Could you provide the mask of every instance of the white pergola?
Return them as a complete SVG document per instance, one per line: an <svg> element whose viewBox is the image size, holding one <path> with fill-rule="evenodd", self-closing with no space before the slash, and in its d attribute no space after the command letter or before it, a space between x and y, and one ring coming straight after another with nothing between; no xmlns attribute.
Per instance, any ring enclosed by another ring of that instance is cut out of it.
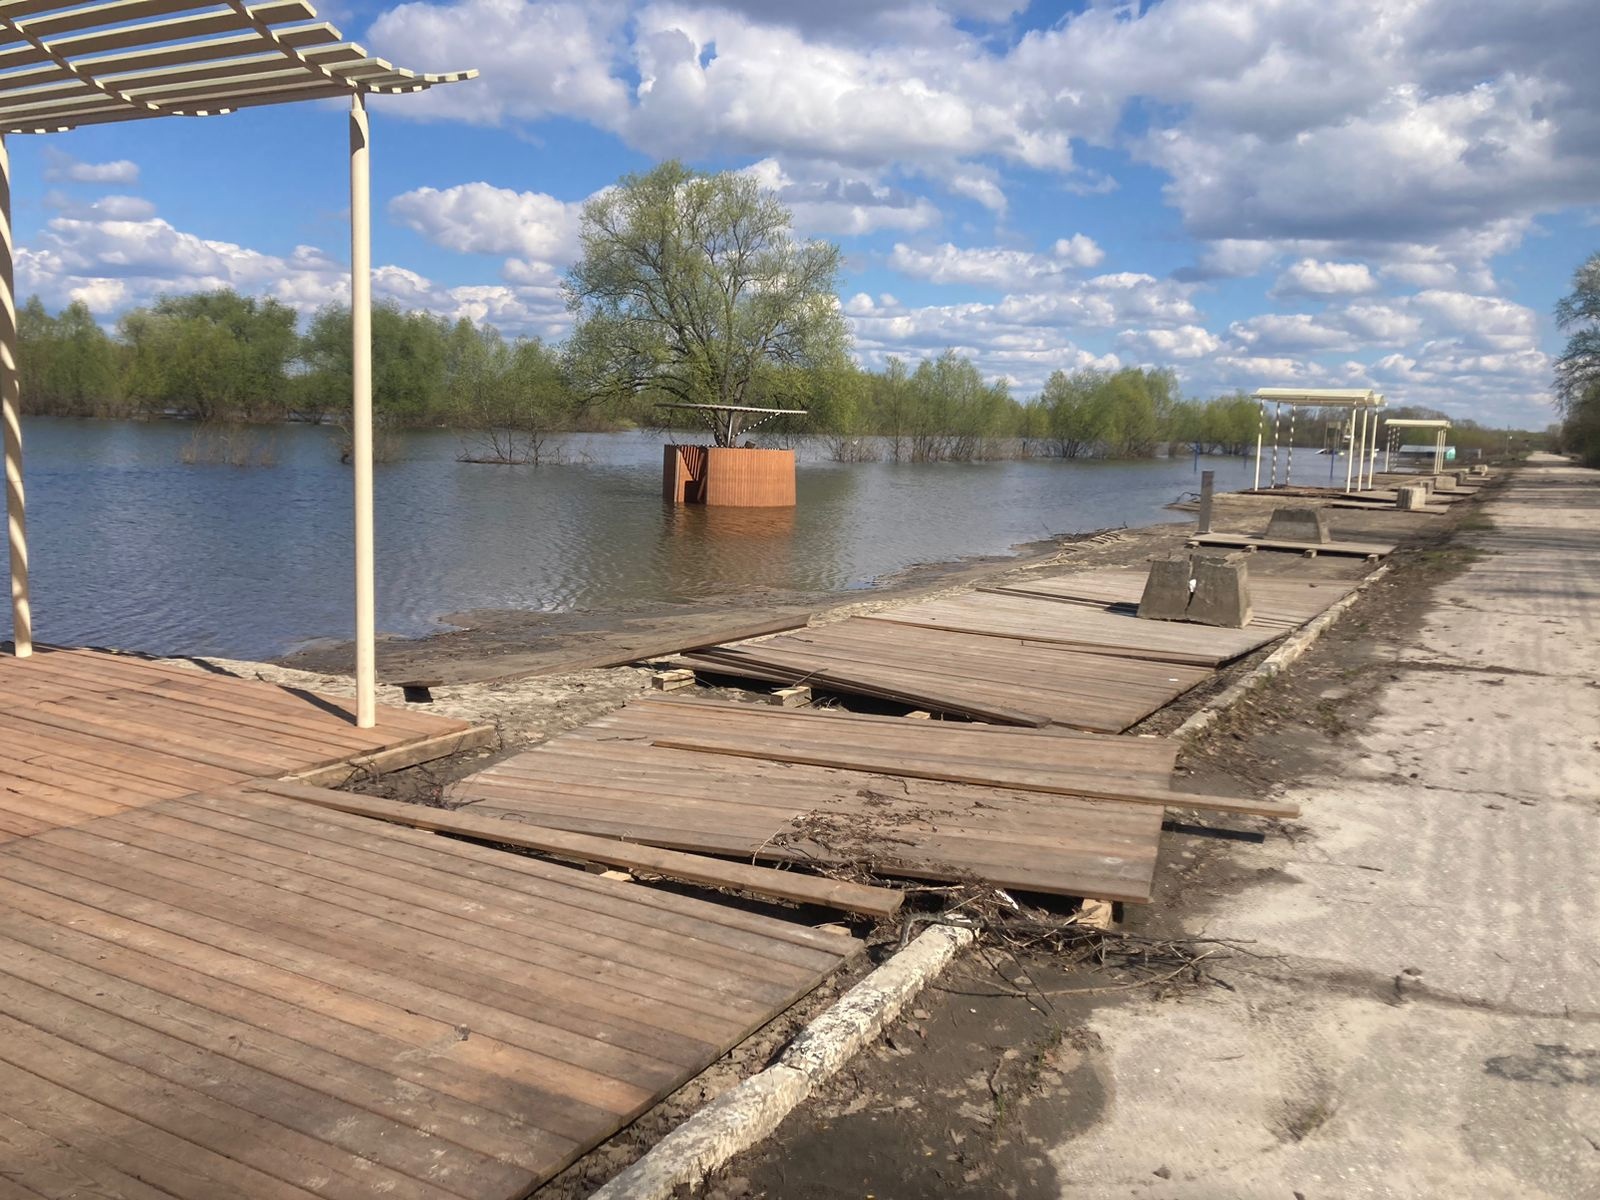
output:
<svg viewBox="0 0 1600 1200"><path fill-rule="evenodd" d="M1448 419L1396 419L1385 420L1385 430L1387 437L1385 448L1385 470L1389 470L1391 453L1396 449L1399 431L1403 429L1434 430L1435 434L1433 474L1443 471L1446 451L1446 433L1452 427Z"/></svg>
<svg viewBox="0 0 1600 1200"><path fill-rule="evenodd" d="M58 0L0 0L0 420L3 431L14 653L25 658L33 649L23 477L8 135L64 132L78 127L159 117L214 116L249 107L305 100L350 97L349 136L351 212L352 410L357 724L369 728L376 723L375 601L372 487L370 185L368 95L400 94L472 78L476 71L429 75L402 70L346 41L303 0L274 0L250 5L240 0L116 0L74 5Z"/></svg>
<svg viewBox="0 0 1600 1200"><path fill-rule="evenodd" d="M1258 388L1253 396L1258 402L1258 437L1254 489L1260 490L1261 473L1267 404L1273 404L1273 436L1270 487L1278 487L1279 432L1283 407L1287 404L1289 411L1287 458L1283 487L1291 480L1295 417L1299 407L1344 409L1349 413L1346 421L1350 444L1347 466L1346 491L1371 488L1377 441L1377 410L1385 404L1384 396L1370 389L1326 389Z"/></svg>

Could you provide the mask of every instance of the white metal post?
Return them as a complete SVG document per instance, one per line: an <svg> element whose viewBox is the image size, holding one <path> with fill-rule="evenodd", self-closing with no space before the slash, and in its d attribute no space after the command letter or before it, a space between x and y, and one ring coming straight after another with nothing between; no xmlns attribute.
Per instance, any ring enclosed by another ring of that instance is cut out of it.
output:
<svg viewBox="0 0 1600 1200"><path fill-rule="evenodd" d="M17 658L30 656L33 648L20 420L21 414L21 393L17 362L18 336L14 281L14 251L11 218L10 154L4 135L0 133L0 423L3 427L3 447L14 651Z"/></svg>
<svg viewBox="0 0 1600 1200"><path fill-rule="evenodd" d="M1363 408L1361 412L1361 460L1357 469L1357 491L1366 490L1368 486L1367 473L1370 464L1368 450L1374 424L1373 414L1371 410Z"/></svg>
<svg viewBox="0 0 1600 1200"><path fill-rule="evenodd" d="M371 729L376 723L375 582L373 503L370 188L370 146L368 117L361 93L353 95L349 126L351 214L351 308L353 371L352 410L352 459L354 483L355 630L357 709L357 726Z"/></svg>
<svg viewBox="0 0 1600 1200"><path fill-rule="evenodd" d="M1264 400L1258 403L1258 428L1257 451L1255 459L1255 466L1253 491L1259 491L1264 432Z"/></svg>
<svg viewBox="0 0 1600 1200"><path fill-rule="evenodd" d="M1347 444L1346 455L1347 461L1346 492L1352 491L1353 466L1357 450L1355 434L1356 426L1356 410L1351 408L1347 420L1346 438Z"/></svg>

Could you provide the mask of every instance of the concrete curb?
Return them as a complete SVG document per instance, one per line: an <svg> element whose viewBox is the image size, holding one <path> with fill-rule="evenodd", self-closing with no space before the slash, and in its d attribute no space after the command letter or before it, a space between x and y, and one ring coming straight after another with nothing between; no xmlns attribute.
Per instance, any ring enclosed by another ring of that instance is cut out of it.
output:
<svg viewBox="0 0 1600 1200"><path fill-rule="evenodd" d="M775 1064L722 1094L663 1139L644 1156L593 1193L589 1200L665 1200L681 1185L696 1185L710 1172L769 1135L795 1107L872 1040L976 936L972 929L949 925L934 925L850 990L798 1035Z"/></svg>
<svg viewBox="0 0 1600 1200"><path fill-rule="evenodd" d="M1318 638L1355 603L1366 589L1386 575L1392 569L1386 563L1361 581L1354 590L1292 635L1249 674L1236 682L1183 722L1171 736L1183 739L1201 733L1217 720L1219 716L1257 686L1276 675L1304 654Z"/></svg>

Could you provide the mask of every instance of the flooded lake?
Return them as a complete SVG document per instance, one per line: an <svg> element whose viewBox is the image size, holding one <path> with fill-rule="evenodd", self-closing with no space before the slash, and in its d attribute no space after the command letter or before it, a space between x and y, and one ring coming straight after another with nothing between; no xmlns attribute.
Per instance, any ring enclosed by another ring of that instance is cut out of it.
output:
<svg viewBox="0 0 1600 1200"><path fill-rule="evenodd" d="M401 435L395 459L377 467L378 625L384 633L416 637L441 630L440 617L472 609L594 610L778 591L831 593L860 588L911 565L998 554L1052 535L1181 519L1163 507L1200 486L1194 458L1130 463L1034 461L964 464L837 464L821 460L821 448L802 445L795 510L674 509L660 500L661 434L575 435L564 440L567 462L535 468L464 464L460 435L441 431ZM331 428L285 427L256 432L256 451L266 450L274 465L244 468L183 462L195 428L181 423L78 422L30 417L23 425L36 636L43 642L100 644L156 652L262 658L278 656L313 638L351 636L351 472L338 461L342 435ZM1250 486L1251 461L1202 459L1224 491ZM1329 460L1304 450L1296 454L1296 479L1325 482ZM9 606L0 615L0 636L10 636Z"/></svg>

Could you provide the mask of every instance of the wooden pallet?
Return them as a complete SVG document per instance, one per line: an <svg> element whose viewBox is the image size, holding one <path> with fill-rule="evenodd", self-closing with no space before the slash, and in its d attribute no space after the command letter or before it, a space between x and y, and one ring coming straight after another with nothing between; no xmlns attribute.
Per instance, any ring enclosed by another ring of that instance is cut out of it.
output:
<svg viewBox="0 0 1600 1200"><path fill-rule="evenodd" d="M1228 629L1175 622L1142 620L1129 613L1097 611L1086 606L1069 606L1041 597L976 592L951 598L928 601L869 614L865 620L1065 646L1087 653L1215 668L1282 636L1282 630L1263 628Z"/></svg>
<svg viewBox="0 0 1600 1200"><path fill-rule="evenodd" d="M400 1200L520 1198L664 1097L814 986L860 949L854 939L482 847L264 795L218 792L165 799L0 845L0 1133L8 1195L115 1195L133 1200L390 1196Z"/></svg>
<svg viewBox="0 0 1600 1200"><path fill-rule="evenodd" d="M1097 732L1121 732L1211 675L1208 668L1089 654L1066 646L853 618L757 643L720 647L687 656L686 661L703 671L895 701L931 711L1005 724L1036 726L1054 724Z"/></svg>
<svg viewBox="0 0 1600 1200"><path fill-rule="evenodd" d="M408 710L383 707L376 729L357 729L349 701L132 656L97 651L39 648L28 658L0 656L0 842L165 799L263 777L348 770L350 764L380 758L391 769L494 741L493 729Z"/></svg>
<svg viewBox="0 0 1600 1200"><path fill-rule="evenodd" d="M1192 546L1209 546L1319 554L1357 556L1367 558L1382 558L1392 553L1396 547L1391 544L1365 543L1332 541L1323 543L1261 538L1245 535L1221 533L1195 535L1188 543Z"/></svg>

